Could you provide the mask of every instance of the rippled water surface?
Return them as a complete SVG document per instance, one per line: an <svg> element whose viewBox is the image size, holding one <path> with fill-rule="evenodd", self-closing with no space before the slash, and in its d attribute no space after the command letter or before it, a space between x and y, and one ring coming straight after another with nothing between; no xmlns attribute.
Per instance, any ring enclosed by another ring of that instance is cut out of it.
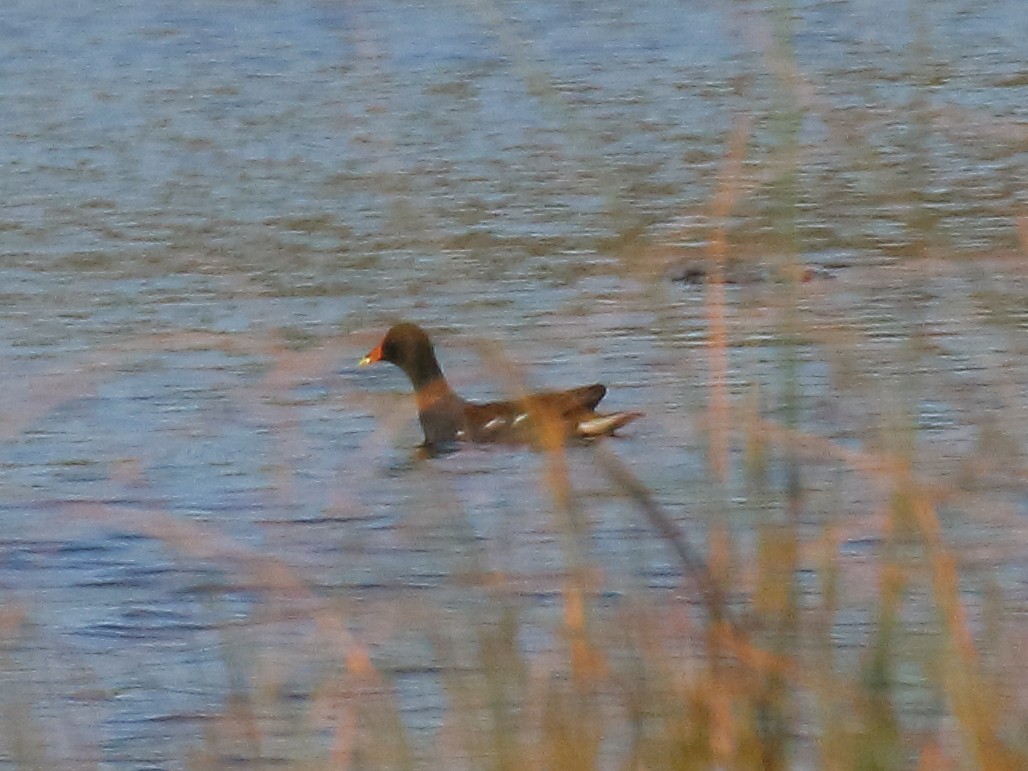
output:
<svg viewBox="0 0 1028 771"><path fill-rule="evenodd" d="M510 390L501 361L538 387L606 382L609 406L648 413L610 445L699 546L712 523L731 530L744 553L762 525L791 518L811 540L831 524L850 581L837 635L842 652L864 644L886 492L838 456L802 448L777 456L758 474L747 464L758 414L856 452L898 451L942 493L945 536L959 555L973 625L982 595L998 589L1023 640L1028 593L1024 436L1028 436L1028 71L1023 1L593 2L91 2L6 0L0 15L3 108L0 112L0 395L0 630L5 718L0 766L44 758L55 767L178 768L249 740L230 732L238 693L252 693L267 762L322 757L347 697L332 691L334 665L357 645L391 683L409 735L434 746L447 715L439 640L475 648L474 627L500 616L486 576L503 576L524 624L524 654L545 656L559 636L564 578L577 547L592 565L597 608L614 612L626 595L683 607L695 602L671 552L596 464L591 447L569 449L569 472L590 534L572 548L545 481L544 457L526 449L475 449L419 463L411 451L420 438L402 373L354 367L394 319L412 319L432 330L453 385L470 398L495 398ZM728 413L712 412L712 325L725 318ZM696 278L722 232L730 255L723 300ZM727 480L717 483L711 445L728 436ZM932 616L922 597L911 597L911 619ZM911 713L931 712L913 686Z"/></svg>

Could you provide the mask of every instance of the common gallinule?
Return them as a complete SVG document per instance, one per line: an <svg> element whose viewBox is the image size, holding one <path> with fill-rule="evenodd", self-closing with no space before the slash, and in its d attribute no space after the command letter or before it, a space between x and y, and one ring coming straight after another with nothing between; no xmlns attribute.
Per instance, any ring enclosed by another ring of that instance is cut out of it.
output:
<svg viewBox="0 0 1028 771"><path fill-rule="evenodd" d="M392 362L406 372L414 388L417 408L427 447L440 447L463 441L478 442L538 442L554 436L550 431L557 430L563 439L596 437L610 434L640 416L640 412L620 412L601 414L593 411L606 393L605 385L595 384L566 390L535 393L518 399L477 404L466 401L455 393L446 381L429 338L423 329L413 323L400 323L390 329L377 347L360 360L360 367L380 361Z"/></svg>

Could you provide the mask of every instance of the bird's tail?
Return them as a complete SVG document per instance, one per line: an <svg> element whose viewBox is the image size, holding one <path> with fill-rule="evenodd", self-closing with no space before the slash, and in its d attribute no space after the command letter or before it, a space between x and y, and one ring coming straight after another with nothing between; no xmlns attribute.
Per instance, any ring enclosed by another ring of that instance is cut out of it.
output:
<svg viewBox="0 0 1028 771"><path fill-rule="evenodd" d="M617 412L608 414L594 414L579 421L576 427L576 432L579 436L589 438L613 434L617 430L643 415L641 412Z"/></svg>

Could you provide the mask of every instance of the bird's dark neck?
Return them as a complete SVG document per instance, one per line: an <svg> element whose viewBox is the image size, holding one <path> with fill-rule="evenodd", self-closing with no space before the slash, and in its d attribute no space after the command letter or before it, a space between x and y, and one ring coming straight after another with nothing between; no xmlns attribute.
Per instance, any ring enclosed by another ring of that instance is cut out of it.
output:
<svg viewBox="0 0 1028 771"><path fill-rule="evenodd" d="M416 357L411 361L406 363L403 368L411 381L416 392L428 388L435 390L450 390L441 368L433 352L429 351L424 355Z"/></svg>

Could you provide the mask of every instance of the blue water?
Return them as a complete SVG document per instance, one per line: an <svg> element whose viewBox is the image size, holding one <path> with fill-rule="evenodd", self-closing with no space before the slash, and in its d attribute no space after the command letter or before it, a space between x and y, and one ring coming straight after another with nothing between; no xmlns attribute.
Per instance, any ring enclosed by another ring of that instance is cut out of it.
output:
<svg viewBox="0 0 1028 771"><path fill-rule="evenodd" d="M913 444L920 471L939 481L983 480L947 520L948 535L967 549L970 605L992 579L1016 608L1028 600L1024 567L1025 283L1028 80L1024 46L1028 25L1020 0L908 2L725 3L597 2L87 2L8 0L0 13L0 250L0 480L0 633L5 653L0 691L22 721L3 725L0 766L182 768L202 750L287 762L323 757L336 721L317 696L351 643L366 647L392 687L411 735L431 748L448 710L431 636L439 621L465 647L496 606L476 578L486 571L510 577L524 617L526 656L555 648L568 546L542 475L543 460L529 450L472 450L420 465L411 459L419 434L401 373L353 366L396 318L414 319L433 331L452 382L470 398L497 398L510 390L487 351L501 350L536 387L606 382L608 406L647 412L613 446L700 546L711 521L731 527L745 551L759 523L784 516L788 469L774 461L758 496L745 463L746 409L787 420L788 368L796 375L800 427L854 449ZM812 282L744 281L726 288L733 436L728 483L713 482L707 468L709 307L704 289L670 280L707 251L731 131L750 119L739 198L726 224L733 258L775 277L796 262L823 270ZM689 606L674 556L597 468L587 447L568 456L590 529L584 555L599 566L597 606L613 610L626 595ZM875 486L835 459L817 458L803 467L805 537L837 523L858 576L881 530ZM245 693L261 708L258 750L226 726L231 695ZM844 651L864 642L867 596L855 587L840 626ZM357 643L339 641L314 620L334 612ZM13 748L12 736L33 738L41 750ZM280 569L296 584L267 586Z"/></svg>

